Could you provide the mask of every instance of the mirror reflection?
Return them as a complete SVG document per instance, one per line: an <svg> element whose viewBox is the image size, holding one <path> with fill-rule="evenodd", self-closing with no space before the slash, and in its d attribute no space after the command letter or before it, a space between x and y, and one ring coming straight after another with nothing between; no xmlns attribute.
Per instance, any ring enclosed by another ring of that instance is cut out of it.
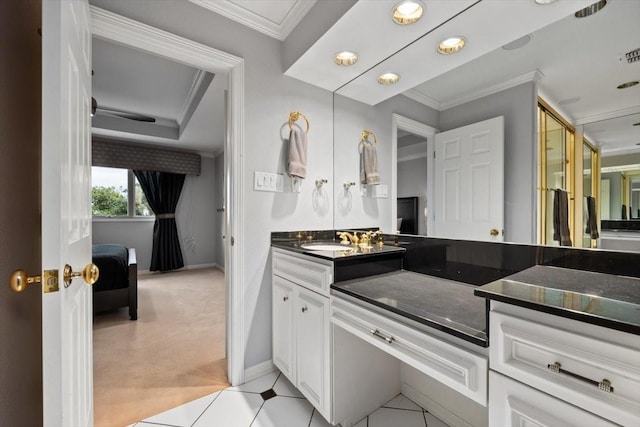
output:
<svg viewBox="0 0 640 427"><path fill-rule="evenodd" d="M353 148L362 129L373 129L378 136L378 161L382 188L372 189L360 184L352 188L349 209L336 209L334 216L335 227L378 226L386 232L433 236L437 209L434 205L434 188L443 185L443 177L434 176L437 146L435 135L500 116L504 118L503 223L482 231L488 240L558 245L553 232L553 189L565 190L569 198L568 219L572 246L602 248L599 234L589 230L588 198L593 198L595 210L591 214L600 232L601 220L622 219L625 204L627 218L640 218L640 126L632 124L640 122L640 85L617 89L620 85L637 80L640 70L640 61L628 62L626 54L640 47L640 28L633 22L640 14L640 2L609 2L599 13L580 19L572 13L536 31L516 37L509 43L473 58L402 93L372 105L350 99L356 88L365 88L366 72L334 94L334 142L336 195L340 193L342 182L358 176L358 152ZM434 133L423 137L395 120L394 115L425 126ZM482 189L474 189L463 197L484 200ZM400 49L391 59L397 60L408 49ZM542 129L541 113L548 117ZM497 236L490 234L493 228L499 231ZM452 205L447 207L451 213L457 206Z"/></svg>

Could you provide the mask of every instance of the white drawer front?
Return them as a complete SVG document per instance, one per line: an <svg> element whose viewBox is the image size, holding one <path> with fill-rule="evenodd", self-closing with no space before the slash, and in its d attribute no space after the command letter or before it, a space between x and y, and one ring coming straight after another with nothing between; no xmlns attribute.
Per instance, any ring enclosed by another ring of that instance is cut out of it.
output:
<svg viewBox="0 0 640 427"><path fill-rule="evenodd" d="M489 381L491 385L489 393L489 426L514 427L583 427L587 426L602 427L614 426L616 425L592 414L495 372L489 371Z"/></svg>
<svg viewBox="0 0 640 427"><path fill-rule="evenodd" d="M328 296L330 284L332 283L333 270L330 262L324 263L319 260L310 259L309 257L290 252L274 249L272 257L273 274L282 277L307 288Z"/></svg>
<svg viewBox="0 0 640 427"><path fill-rule="evenodd" d="M492 369L605 418L624 425L640 425L640 350L614 342L610 342L563 329L555 325L524 319L492 310L490 314L490 361ZM601 391L597 383L607 379L611 384L613 392ZM549 369L555 364L559 364L560 371ZM548 316L551 321L559 318Z"/></svg>
<svg viewBox="0 0 640 427"><path fill-rule="evenodd" d="M488 364L486 358L427 334L409 327L359 306L333 297L331 305L331 322L377 347L484 406L487 406L487 378Z"/></svg>

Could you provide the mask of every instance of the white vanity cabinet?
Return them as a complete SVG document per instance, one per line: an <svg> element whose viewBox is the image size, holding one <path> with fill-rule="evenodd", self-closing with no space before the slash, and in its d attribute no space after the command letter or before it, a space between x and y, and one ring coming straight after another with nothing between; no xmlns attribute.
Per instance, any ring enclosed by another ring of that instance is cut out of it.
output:
<svg viewBox="0 0 640 427"><path fill-rule="evenodd" d="M272 252L272 272L273 362L282 372L326 419L330 419L330 365L329 290L333 275L333 267L332 262L274 248Z"/></svg>
<svg viewBox="0 0 640 427"><path fill-rule="evenodd" d="M507 304L491 301L490 330L489 425L512 426L552 426L615 425L640 426L640 339L635 335Z"/></svg>

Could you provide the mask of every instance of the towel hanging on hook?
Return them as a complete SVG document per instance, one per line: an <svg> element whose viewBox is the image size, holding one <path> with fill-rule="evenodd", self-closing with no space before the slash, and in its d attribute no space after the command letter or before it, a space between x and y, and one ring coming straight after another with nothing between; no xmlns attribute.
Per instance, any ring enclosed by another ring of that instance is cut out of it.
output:
<svg viewBox="0 0 640 427"><path fill-rule="evenodd" d="M296 111L292 111L294 112L290 112L289 117L288 124L290 129L292 129L293 123L295 122L301 117L303 118L306 124L306 128L305 132L308 133L310 126L309 122L306 116L300 112Z"/></svg>
<svg viewBox="0 0 640 427"><path fill-rule="evenodd" d="M377 139L375 135L372 131L362 130L361 139L359 144L360 158L360 182L365 185L370 184L380 184L380 177L378 169L377 150L376 148L377 144ZM368 140L371 135L374 141L372 142Z"/></svg>

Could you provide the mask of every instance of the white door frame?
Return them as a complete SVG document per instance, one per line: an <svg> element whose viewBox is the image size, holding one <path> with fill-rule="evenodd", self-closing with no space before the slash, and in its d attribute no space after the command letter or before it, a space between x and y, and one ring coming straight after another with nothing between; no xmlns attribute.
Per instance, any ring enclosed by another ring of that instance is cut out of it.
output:
<svg viewBox="0 0 640 427"><path fill-rule="evenodd" d="M228 103L230 123L225 144L225 175L227 179L225 201L225 228L229 237L224 242L226 263L225 268L225 281L227 292L226 332L228 343L228 378L232 385L244 383L244 357L245 353L243 296L244 292L244 258L241 249L244 235L242 221L244 209L244 202L242 189L244 136L244 59L105 10L90 5L92 23L92 32L95 37L137 49L200 69L218 74L227 74L229 81L229 98ZM235 240L236 244L231 245L231 240Z"/></svg>
<svg viewBox="0 0 640 427"><path fill-rule="evenodd" d="M427 139L427 173L428 177L427 188L427 199L430 204L433 200L433 190L434 186L433 177L433 163L434 141L435 134L440 130L396 113L392 113L392 141L391 164L391 215L389 232L394 234L397 227L397 164L398 156L397 137L398 129L402 129ZM433 223L432 211L430 208L427 223L427 236L432 229Z"/></svg>

